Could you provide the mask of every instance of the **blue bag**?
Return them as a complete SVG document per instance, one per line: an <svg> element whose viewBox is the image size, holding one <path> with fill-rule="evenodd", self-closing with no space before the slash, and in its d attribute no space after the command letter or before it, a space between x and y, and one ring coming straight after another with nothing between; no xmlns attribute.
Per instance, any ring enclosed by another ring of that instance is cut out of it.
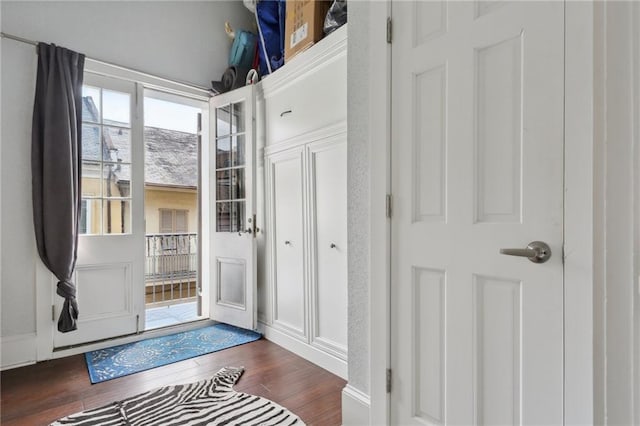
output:
<svg viewBox="0 0 640 426"><path fill-rule="evenodd" d="M284 44L285 28L286 6L286 0L260 0L256 6L256 11L257 23L259 28L260 38L259 43L260 73L263 77L270 72L267 62L268 60L272 72L284 64Z"/></svg>

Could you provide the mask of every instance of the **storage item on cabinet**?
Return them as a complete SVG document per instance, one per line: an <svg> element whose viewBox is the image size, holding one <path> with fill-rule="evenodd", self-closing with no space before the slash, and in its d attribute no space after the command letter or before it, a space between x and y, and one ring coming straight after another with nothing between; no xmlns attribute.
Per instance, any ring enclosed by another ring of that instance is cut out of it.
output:
<svg viewBox="0 0 640 426"><path fill-rule="evenodd" d="M325 0L288 0L286 7L285 48L285 64L298 53L308 48L321 39L324 35L323 27L326 15L331 3Z"/></svg>

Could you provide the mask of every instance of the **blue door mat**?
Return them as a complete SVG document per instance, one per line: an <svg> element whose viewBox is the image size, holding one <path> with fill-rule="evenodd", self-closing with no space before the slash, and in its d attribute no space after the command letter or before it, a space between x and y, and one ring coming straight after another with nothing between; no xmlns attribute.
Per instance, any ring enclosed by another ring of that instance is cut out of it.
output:
<svg viewBox="0 0 640 426"><path fill-rule="evenodd" d="M158 367L254 341L262 338L259 333L226 324L219 323L214 325L198 329L165 336L152 338L140 341L85 353L86 360L90 378L92 384L98 383Z"/></svg>

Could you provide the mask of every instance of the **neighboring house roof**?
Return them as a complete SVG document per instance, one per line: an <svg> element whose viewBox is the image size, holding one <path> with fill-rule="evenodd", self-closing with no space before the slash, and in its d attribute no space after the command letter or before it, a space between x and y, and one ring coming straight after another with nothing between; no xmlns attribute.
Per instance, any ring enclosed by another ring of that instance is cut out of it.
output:
<svg viewBox="0 0 640 426"><path fill-rule="evenodd" d="M145 184L163 186L195 188L197 184L197 135L190 133L152 127L145 127L144 131L145 149ZM101 160L100 152L101 148L103 161L130 163L131 140L129 130L116 127L103 127L105 133L103 137L104 141L101 147L99 139L99 128L86 124L83 128L82 140L83 160ZM83 120L98 122L99 114L92 97L83 97ZM130 167L121 166L114 169L119 183L124 183L130 180ZM123 126L123 123L104 121L105 126Z"/></svg>

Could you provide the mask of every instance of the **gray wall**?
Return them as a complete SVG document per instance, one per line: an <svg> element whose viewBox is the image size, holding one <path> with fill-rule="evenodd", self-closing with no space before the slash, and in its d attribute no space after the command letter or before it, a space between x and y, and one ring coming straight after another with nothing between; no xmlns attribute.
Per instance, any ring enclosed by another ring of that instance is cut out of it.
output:
<svg viewBox="0 0 640 426"><path fill-rule="evenodd" d="M83 53L90 57L177 80L208 86L211 79L218 79L226 67L230 42L224 32L223 22L228 19L235 27L250 28L253 22L251 13L238 1L189 2L124 2L117 1L87 2L15 2L1 1L1 31L29 39L55 43ZM31 215L30 137L31 116L35 86L36 58L34 47L2 38L1 65L2 76L0 170L2 215L1 220L1 338L29 334L36 332L36 313L35 268L37 259Z"/></svg>
<svg viewBox="0 0 640 426"><path fill-rule="evenodd" d="M370 354L369 323L369 268L370 264L369 249L370 212L369 127L369 14L370 3L359 1L349 2L348 51L348 76L347 80L348 94L348 240L349 244L348 277L349 284L348 295L348 325L348 366L349 384L366 394L369 394L370 381L369 364Z"/></svg>

